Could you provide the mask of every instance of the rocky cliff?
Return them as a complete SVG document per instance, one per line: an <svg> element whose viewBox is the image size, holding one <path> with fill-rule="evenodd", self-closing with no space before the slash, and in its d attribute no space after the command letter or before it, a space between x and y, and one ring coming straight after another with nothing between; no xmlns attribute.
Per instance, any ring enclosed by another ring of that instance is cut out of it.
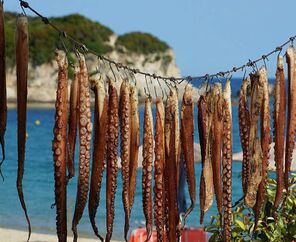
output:
<svg viewBox="0 0 296 242"><path fill-rule="evenodd" d="M180 76L180 71L175 62L175 55L172 49L164 42L148 33L134 32L118 36L110 29L96 22L90 20L78 14L74 14L63 17L49 19L73 37L86 44L87 47L116 61L134 68L164 76ZM57 67L55 61L53 60L55 48L61 48L62 44L59 35L49 27L45 25L37 18L29 17L30 58L28 88L28 101L32 103L53 103L55 99L57 72ZM14 34L16 14L12 13L6 13L5 17L7 45L7 87L8 99L10 103L16 102L16 84L14 48ZM141 75L136 75L135 78L139 91L140 100L145 97L144 87L148 85L150 93L154 96L156 91L158 95L161 95L161 89L158 84L157 80L146 78ZM93 73L98 70L105 79L107 75L114 79L114 76L109 65L100 61L94 56L88 53L87 58L87 62L89 73ZM113 65L113 69L119 87L122 79L130 74L123 71L119 72ZM73 46L66 39L64 41L70 50ZM70 54L71 61L75 63L75 54ZM69 66L69 78L71 78L73 72ZM162 88L168 90L167 86L161 81Z"/></svg>

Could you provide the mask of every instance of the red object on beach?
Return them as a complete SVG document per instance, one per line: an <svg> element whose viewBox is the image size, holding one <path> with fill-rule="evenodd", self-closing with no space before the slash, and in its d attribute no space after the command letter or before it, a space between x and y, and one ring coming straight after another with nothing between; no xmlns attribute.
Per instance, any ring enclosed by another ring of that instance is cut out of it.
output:
<svg viewBox="0 0 296 242"><path fill-rule="evenodd" d="M207 236L205 231L201 228L187 228L182 231L182 237L181 241L184 242L206 242L207 240ZM146 240L147 236L146 229L144 228L139 228L135 230L134 230L131 235L129 241L130 242L143 242ZM154 230L150 239L149 242L156 242L157 240L156 231ZM166 239L163 241L167 241Z"/></svg>

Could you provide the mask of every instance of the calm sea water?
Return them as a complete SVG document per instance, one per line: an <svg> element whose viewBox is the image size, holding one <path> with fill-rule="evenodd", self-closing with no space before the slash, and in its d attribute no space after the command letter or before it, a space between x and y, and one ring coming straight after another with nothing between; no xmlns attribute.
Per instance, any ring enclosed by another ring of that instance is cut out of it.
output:
<svg viewBox="0 0 296 242"><path fill-rule="evenodd" d="M27 128L28 136L27 143L25 167L25 173L23 183L25 197L29 214L34 232L55 233L55 209L50 209L51 205L54 201L54 182L51 143L53 135L52 131L54 123L54 110L48 109L28 109ZM6 135L6 146L7 158L3 166L3 170L5 178L5 182L0 181L0 226L5 227L21 229L26 229L26 222L18 198L16 188L17 154L17 133L16 110L9 110L8 115L8 125ZM118 174L118 185L116 197L116 212L114 224L114 231L113 238L123 240L123 233L124 215L121 197L122 185L120 171ZM144 216L142 210L141 185L141 170L139 168L137 178L137 187L135 201L131 217L131 230L140 226L144 226ZM73 177L68 186L68 218L69 234L74 209L77 183L77 177ZM241 197L241 180L240 176L241 168L241 163L233 162L233 202ZM105 206L106 202L105 197L105 176L101 192L101 204L97 213L97 221L100 231L105 235ZM241 151L238 127L237 112L237 107L233 106L233 153ZM86 209L78 227L79 234L87 236L94 237L88 217L88 211ZM199 189L197 189L197 203L195 208L188 218L187 226L195 227L200 226L199 221ZM211 215L217 214L217 210L214 202L212 207L205 216L205 224L209 223ZM199 183L201 168L201 163L195 165L197 186ZM235 94L238 89L241 81L237 81L232 87ZM141 124L143 124L143 107L140 107L140 114ZM195 142L199 143L198 132L196 127L195 136ZM195 108L195 123L197 128L197 111ZM41 121L40 125L35 124L36 119ZM141 137L143 131L141 126Z"/></svg>

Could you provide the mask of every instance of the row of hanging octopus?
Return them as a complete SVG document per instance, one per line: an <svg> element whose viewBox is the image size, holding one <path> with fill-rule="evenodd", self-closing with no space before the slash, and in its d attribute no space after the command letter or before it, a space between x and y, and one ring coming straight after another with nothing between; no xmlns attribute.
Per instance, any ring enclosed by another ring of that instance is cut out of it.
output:
<svg viewBox="0 0 296 242"><path fill-rule="evenodd" d="M68 99L68 62L64 51L57 50L55 54L58 67L54 136L52 144L54 166L56 221L58 241L67 242L67 183L75 174L74 164L76 139L79 135L79 148L78 183L75 208L72 225L75 242L78 238L77 227L88 201L89 218L94 232L101 241L111 241L115 214L115 195L117 188L119 134L120 145L121 172L123 185L122 194L122 201L125 214L124 239L128 241L129 223L135 196L140 138L139 131L138 93L136 85L124 79L118 92L113 79L107 78L108 90L105 89L106 84L101 76L89 77L85 59L82 54L78 54L79 63L74 65L74 74ZM220 83L214 84L211 90L200 96L197 105L193 101L192 87L189 83L185 88L180 111L177 89L172 88L165 102L161 96L156 98L156 115L154 121L152 114L152 98L148 95L145 100L143 129L142 200L147 232L147 242L151 237L154 226L157 232L157 241L178 241L186 223L186 219L195 206L196 200L196 182L194 164L194 104L198 107L198 127L201 151L201 160L202 166L199 191L200 207L200 223L203 223L204 215L212 205L215 194L218 211L222 221L224 241L231 241L232 177L232 119L231 88L230 81L227 81L223 91ZM270 104L267 71L264 65L242 82L239 100L239 127L243 152L242 175L242 184L245 204L255 211L255 227L258 223L261 209L265 201L270 144L272 140L270 122ZM274 215L282 202L284 189L289 192L289 178L296 127L296 53L294 47L289 46L286 53L286 60L288 68L288 95L286 92L283 57L278 56L274 102L274 142L277 183L277 188L273 211ZM31 227L22 190L22 181L24 170L26 131L27 86L28 64L28 39L27 20L24 16L17 19L16 38L17 101L18 135L18 163L17 186L18 195L29 226L29 240L31 232ZM6 127L7 105L5 74L5 41L2 4L0 4L0 96L0 140L3 158L1 164L5 158L5 149L4 136ZM191 203L181 222L179 214L177 198L179 179L179 165L181 153L184 157L185 171ZM96 210L100 204L100 193L103 175L106 168L106 229L96 227ZM94 125L91 119L90 90L95 94ZM90 164L92 151L92 170ZM285 126L288 132L285 137Z"/></svg>

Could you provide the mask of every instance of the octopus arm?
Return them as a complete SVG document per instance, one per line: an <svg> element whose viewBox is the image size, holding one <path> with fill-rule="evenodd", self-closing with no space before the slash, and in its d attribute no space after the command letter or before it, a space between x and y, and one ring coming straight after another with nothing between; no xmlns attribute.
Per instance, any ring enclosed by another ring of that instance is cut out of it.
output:
<svg viewBox="0 0 296 242"><path fill-rule="evenodd" d="M275 143L274 147L276 170L276 177L277 183L276 194L273 206L273 211L274 215L282 200L283 195L284 181L284 172L283 168L284 164L284 152L285 130L286 104L286 95L285 78L283 62L283 57L279 56L278 58L276 76L275 92L274 103L274 111L273 115L274 121L274 143Z"/></svg>
<svg viewBox="0 0 296 242"><path fill-rule="evenodd" d="M145 101L144 120L143 148L143 164L142 187L142 193L143 209L146 222L147 237L145 241L149 241L152 235L152 229L153 224L152 219L153 214L152 205L152 176L153 154L153 122L151 106L151 97L147 97Z"/></svg>
<svg viewBox="0 0 296 242"><path fill-rule="evenodd" d="M90 221L94 232L99 239L103 242L103 237L99 233L95 220L97 209L100 203L100 194L105 163L106 147L106 142L107 134L106 132L107 128L108 98L105 92L105 89L103 81L100 76L95 76L94 78L90 78L90 82L91 88L95 94L94 127L93 161L92 166L91 181L88 206L89 214Z"/></svg>
<svg viewBox="0 0 296 242"><path fill-rule="evenodd" d="M75 147L77 135L78 121L78 113L79 109L78 105L79 97L78 98L79 92L79 79L78 81L79 75L79 65L75 63L74 70L74 77L71 84L70 95L70 104L69 117L68 124L69 122L68 137L68 156L67 160L68 172L68 179L70 179L75 176L73 175L75 174L74 163Z"/></svg>
<svg viewBox="0 0 296 242"><path fill-rule="evenodd" d="M76 242L78 237L77 232L77 226L82 216L87 202L89 186L89 176L90 158L91 136L92 126L91 119L90 100L89 85L87 69L85 59L81 54L80 59L79 87L79 133L80 137L79 152L79 170L77 190L75 207L74 214L72 222L72 229L74 237L72 241Z"/></svg>
<svg viewBox="0 0 296 242"><path fill-rule="evenodd" d="M187 180L188 188L190 196L191 204L185 213L184 220L185 221L187 216L188 216L195 206L196 194L195 172L194 165L194 111L193 106L192 89L192 85L187 85L185 91L183 98L182 110L181 115L181 136L182 152L184 155L184 159L185 171Z"/></svg>
<svg viewBox="0 0 296 242"><path fill-rule="evenodd" d="M16 63L17 85L17 127L18 137L17 141L18 149L18 159L17 182L16 181L18 196L28 224L28 242L31 235L31 226L27 211L26 205L23 192L23 182L24 168L25 158L26 136L26 130L27 96L27 88L29 52L28 39L28 19L24 16L20 16L17 18L16 37Z"/></svg>
<svg viewBox="0 0 296 242"><path fill-rule="evenodd" d="M121 160L122 182L123 186L122 195L123 206L125 214L124 237L127 242L128 240L127 236L128 234L129 227L130 209L129 192L130 184L129 186L130 176L130 148L131 130L130 123L131 125L130 117L131 119L130 104L130 87L128 81L124 80L121 85L120 92L120 107L119 111L120 121L120 142L121 140L120 147Z"/></svg>
<svg viewBox="0 0 296 242"><path fill-rule="evenodd" d="M109 97L108 120L107 143L107 151L106 155L107 165L107 173L106 180L107 178L106 193L106 207L107 213L106 218L107 232L105 240L107 242L111 241L113 231L113 227L115 212L115 198L117 183L117 174L118 170L117 163L118 150L117 152L118 142L118 130L119 126L118 105L118 94L113 80L110 80L109 87Z"/></svg>
<svg viewBox="0 0 296 242"><path fill-rule="evenodd" d="M0 5L0 81L0 133L0 143L2 150L2 159L0 162L0 174L2 177L1 166L5 159L5 140L4 138L6 129L7 121L7 100L6 79L6 72L5 51L5 36L4 15L3 2L1 2Z"/></svg>
<svg viewBox="0 0 296 242"><path fill-rule="evenodd" d="M164 241L165 236L164 225L165 206L164 178L164 171L165 149L164 123L164 109L163 102L161 98L157 98L156 103L156 110L155 133L155 169L154 178L155 182L154 187L154 219L157 232L157 241L159 242Z"/></svg>

